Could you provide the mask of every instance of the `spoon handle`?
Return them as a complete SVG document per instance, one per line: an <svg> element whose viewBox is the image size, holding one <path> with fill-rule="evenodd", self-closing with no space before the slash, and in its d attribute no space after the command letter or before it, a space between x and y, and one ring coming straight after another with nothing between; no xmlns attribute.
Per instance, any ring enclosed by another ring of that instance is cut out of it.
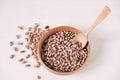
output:
<svg viewBox="0 0 120 80"><path fill-rule="evenodd" d="M91 26L86 32L85 34L86 36L99 24L104 20L111 11L109 7L105 6L101 13L100 14L95 21Z"/></svg>

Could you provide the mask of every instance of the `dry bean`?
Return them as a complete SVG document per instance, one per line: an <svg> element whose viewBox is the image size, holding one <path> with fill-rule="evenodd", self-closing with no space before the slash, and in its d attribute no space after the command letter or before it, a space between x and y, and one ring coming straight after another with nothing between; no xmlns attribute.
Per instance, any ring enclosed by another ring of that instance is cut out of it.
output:
<svg viewBox="0 0 120 80"><path fill-rule="evenodd" d="M16 43L19 45L23 45L25 43L21 42Z"/></svg>
<svg viewBox="0 0 120 80"><path fill-rule="evenodd" d="M31 65L30 64L26 64L25 67L30 67Z"/></svg>
<svg viewBox="0 0 120 80"><path fill-rule="evenodd" d="M24 61L24 58L20 58L22 59L19 59L19 63L20 62Z"/></svg>
<svg viewBox="0 0 120 80"><path fill-rule="evenodd" d="M13 46L14 44L15 43L11 41L10 44L10 46Z"/></svg>
<svg viewBox="0 0 120 80"><path fill-rule="evenodd" d="M26 59L30 58L31 55L29 53L26 57Z"/></svg>
<svg viewBox="0 0 120 80"><path fill-rule="evenodd" d="M18 29L23 30L24 28L25 27L19 26L18 25Z"/></svg>
<svg viewBox="0 0 120 80"><path fill-rule="evenodd" d="M26 51L25 50L21 50L20 53L25 53Z"/></svg>
<svg viewBox="0 0 120 80"><path fill-rule="evenodd" d="M13 48L16 53L19 49L18 48L18 47L15 47Z"/></svg>
<svg viewBox="0 0 120 80"><path fill-rule="evenodd" d="M12 59L16 56L13 54L11 56L10 54L10 59Z"/></svg>
<svg viewBox="0 0 120 80"><path fill-rule="evenodd" d="M18 35L16 35L17 39L20 39L20 35L16 34Z"/></svg>
<svg viewBox="0 0 120 80"><path fill-rule="evenodd" d="M41 79L41 76L38 75L37 78L39 80Z"/></svg>

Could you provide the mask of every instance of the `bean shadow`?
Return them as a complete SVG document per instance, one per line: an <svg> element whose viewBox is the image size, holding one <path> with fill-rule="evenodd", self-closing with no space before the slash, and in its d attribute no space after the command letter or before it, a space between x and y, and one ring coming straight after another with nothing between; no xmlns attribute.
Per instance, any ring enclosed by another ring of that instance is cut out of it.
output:
<svg viewBox="0 0 120 80"><path fill-rule="evenodd" d="M88 60L87 64L84 65L82 69L75 74L75 75L79 76L77 75L84 74L88 74L93 72L93 68L94 69L98 68L101 64L100 64L102 59L104 55L103 54L104 42L105 42L103 38L98 35L99 34L92 33L92 35L89 35L90 46L91 50L90 57Z"/></svg>

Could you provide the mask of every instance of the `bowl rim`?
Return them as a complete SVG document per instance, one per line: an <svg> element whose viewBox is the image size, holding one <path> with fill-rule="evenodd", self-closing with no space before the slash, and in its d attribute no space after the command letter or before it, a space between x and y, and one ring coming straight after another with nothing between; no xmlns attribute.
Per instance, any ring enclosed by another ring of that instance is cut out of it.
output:
<svg viewBox="0 0 120 80"><path fill-rule="evenodd" d="M88 40L88 44L87 47L88 55L85 61L85 62L81 65L82 66L77 69L73 71L69 72L62 72L56 71L48 67L43 61L41 57L41 50L42 44L47 37L48 39L48 35L49 36L57 32L58 32L58 31L54 32L52 32L59 29L59 31L65 31L70 31L70 29L78 32L75 33L81 33L81 31L73 27L69 26L58 26L54 28L53 28L50 30L49 30L43 35L38 43L37 50L37 56L39 61L41 65L49 71L55 74L62 75L66 75L71 74L78 71L82 68L83 68L83 67L86 63L87 61L88 63L88 59L90 55L90 45ZM68 29L69 27L69 30L62 30L64 29Z"/></svg>

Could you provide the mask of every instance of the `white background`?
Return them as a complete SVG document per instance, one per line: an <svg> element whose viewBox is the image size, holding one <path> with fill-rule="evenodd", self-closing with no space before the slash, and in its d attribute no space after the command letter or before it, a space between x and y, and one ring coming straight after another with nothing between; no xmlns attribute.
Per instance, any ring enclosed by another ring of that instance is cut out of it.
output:
<svg viewBox="0 0 120 80"><path fill-rule="evenodd" d="M36 77L39 73L42 76L42 80L56 80L54 79L61 80L120 80L120 0L0 0L0 80L37 80ZM26 68L17 61L17 59L11 60L9 59L9 55L13 52L11 47L9 47L9 41L14 40L16 40L15 35L17 33L19 33L16 27L19 25L27 26L32 25L36 22L40 23L42 27L46 25L49 25L53 27L61 25L64 25L73 26L77 28L83 32L85 32L95 19L101 11L105 5L108 5L111 9L111 13L99 26L98 25L94 31L89 34L89 38L91 46L91 54L90 58L88 62L83 69L71 75L68 75L64 76L52 74L42 67L39 69L30 68Z"/></svg>

